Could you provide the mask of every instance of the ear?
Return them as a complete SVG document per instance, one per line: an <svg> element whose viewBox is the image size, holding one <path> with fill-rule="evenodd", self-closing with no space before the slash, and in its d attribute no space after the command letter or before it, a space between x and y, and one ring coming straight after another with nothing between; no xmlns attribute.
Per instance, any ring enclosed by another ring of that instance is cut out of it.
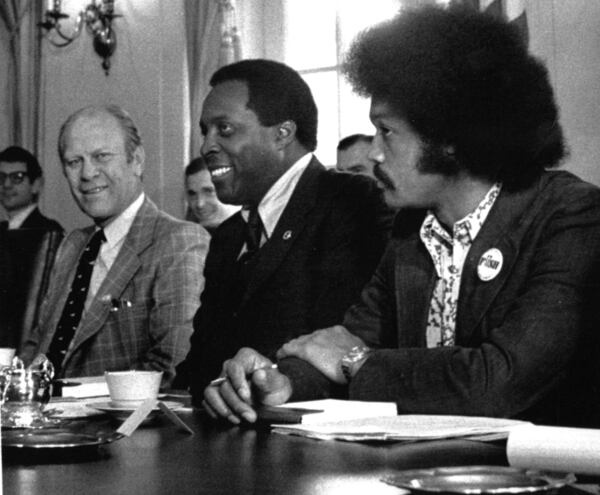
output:
<svg viewBox="0 0 600 495"><path fill-rule="evenodd" d="M132 165L134 168L134 172L136 176L141 177L143 174L145 162L145 153L144 149L140 144L135 150L133 154L132 161Z"/></svg>
<svg viewBox="0 0 600 495"><path fill-rule="evenodd" d="M278 145L283 148L287 146L296 139L296 135L297 127L295 121L288 120L281 123L276 126L277 130L276 139Z"/></svg>
<svg viewBox="0 0 600 495"><path fill-rule="evenodd" d="M39 196L43 185L43 181L42 177L37 177L31 184L31 191L34 196Z"/></svg>

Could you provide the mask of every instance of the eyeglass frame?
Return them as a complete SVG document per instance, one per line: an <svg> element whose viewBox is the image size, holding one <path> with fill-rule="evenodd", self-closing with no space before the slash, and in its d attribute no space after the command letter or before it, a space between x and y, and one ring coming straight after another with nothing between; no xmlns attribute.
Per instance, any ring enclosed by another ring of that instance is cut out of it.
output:
<svg viewBox="0 0 600 495"><path fill-rule="evenodd" d="M7 173L0 172L0 186L3 186L5 184L7 177L12 185L18 185L22 183L26 177L29 178L29 173L26 171L16 171Z"/></svg>

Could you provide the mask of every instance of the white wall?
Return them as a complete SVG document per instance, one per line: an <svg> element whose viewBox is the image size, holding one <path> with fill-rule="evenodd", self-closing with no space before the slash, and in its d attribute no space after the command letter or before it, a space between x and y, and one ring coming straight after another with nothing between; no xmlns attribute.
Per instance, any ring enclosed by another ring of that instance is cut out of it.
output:
<svg viewBox="0 0 600 495"><path fill-rule="evenodd" d="M42 208L68 228L90 223L77 209L62 176L56 152L56 143L59 126L68 115L84 105L108 101L118 103L128 109L140 127L147 154L146 190L161 207L173 214L181 216L183 212L182 189L182 169L186 162L188 124L186 115L187 81L185 66L183 0L117 0L116 9L125 16L116 20L118 44L110 76L104 76L99 59L93 51L90 37L86 32L67 49L53 49L44 43L46 59L45 71L46 107L44 122L46 137L41 158L46 174L46 193L42 200ZM561 119L571 152L566 168L600 186L600 35L600 2L587 0L526 0L528 12L532 51L547 63L561 110ZM279 0L237 0L245 43L245 57L277 56L276 44L281 38L281 23L276 22Z"/></svg>
<svg viewBox="0 0 600 495"><path fill-rule="evenodd" d="M93 50L91 37L86 31L67 48L56 48L45 42L43 47L45 64L43 69L46 103L43 120L46 131L40 159L45 172L46 187L41 206L48 215L57 219L68 229L89 224L90 220L77 209L63 177L56 150L57 136L62 122L74 111L89 104L116 103L127 109L140 129L146 153L145 190L161 208L179 217L183 212L183 168L187 160L187 130L186 115L187 85L185 66L185 32L182 1L167 2L156 0L120 0L115 3L117 12L124 16L115 20L118 41L109 76L105 76L100 64L101 60Z"/></svg>
<svg viewBox="0 0 600 495"><path fill-rule="evenodd" d="M556 96L561 112L561 121L570 151L570 157L565 163L565 168L600 186L600 2L587 0L526 0L531 40L530 45L532 52L545 61L549 69Z"/></svg>

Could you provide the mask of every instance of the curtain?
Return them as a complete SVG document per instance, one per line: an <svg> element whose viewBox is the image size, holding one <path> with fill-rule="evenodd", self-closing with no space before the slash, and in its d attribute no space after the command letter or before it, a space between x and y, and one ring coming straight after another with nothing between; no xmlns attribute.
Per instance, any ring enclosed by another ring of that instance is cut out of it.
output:
<svg viewBox="0 0 600 495"><path fill-rule="evenodd" d="M529 35L527 18L525 4L526 0L457 0L461 3L466 4L474 8L490 14L497 17L505 19L510 23L514 25L527 45L529 41Z"/></svg>
<svg viewBox="0 0 600 495"><path fill-rule="evenodd" d="M41 38L37 24L41 21L43 4L34 0L1 0L0 5L0 27L3 31L3 38L8 39L5 79L2 84L3 92L0 98L5 104L4 118L6 143L0 143L4 147L10 145L20 145L37 155L40 146L41 78Z"/></svg>
<svg viewBox="0 0 600 495"><path fill-rule="evenodd" d="M210 89L209 80L213 73L220 67L241 59L242 55L240 33L237 25L235 4L234 0L198 0L185 2L187 53L189 78L191 134L190 141L190 156L195 157L199 155L202 139L198 124L202 108L203 101Z"/></svg>

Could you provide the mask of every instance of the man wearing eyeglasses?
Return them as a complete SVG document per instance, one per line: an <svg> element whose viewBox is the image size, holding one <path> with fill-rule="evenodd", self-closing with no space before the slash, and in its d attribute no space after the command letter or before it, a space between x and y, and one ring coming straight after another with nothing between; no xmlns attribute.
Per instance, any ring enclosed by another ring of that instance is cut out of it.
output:
<svg viewBox="0 0 600 495"><path fill-rule="evenodd" d="M21 228L26 229L35 229L47 231L63 231L61 225L56 221L45 216L39 211L38 202L43 183L42 170L38 161L35 156L25 149L17 146L11 146L0 152L0 201L8 216L9 223L8 228L12 230Z"/></svg>
<svg viewBox="0 0 600 495"><path fill-rule="evenodd" d="M46 298L40 310L41 316L23 354L26 361L43 352L54 364L57 377L97 376L108 370L144 369L163 371L163 385L168 386L175 374L175 368L186 356L192 331L192 320L199 303L203 280L204 259L208 249L209 235L200 225L175 219L162 211L144 194L142 178L145 166L145 155L140 135L131 117L119 106L84 107L69 117L60 130L58 147L64 173L73 196L80 209L93 220L94 226L73 231L63 242L58 252Z"/></svg>

